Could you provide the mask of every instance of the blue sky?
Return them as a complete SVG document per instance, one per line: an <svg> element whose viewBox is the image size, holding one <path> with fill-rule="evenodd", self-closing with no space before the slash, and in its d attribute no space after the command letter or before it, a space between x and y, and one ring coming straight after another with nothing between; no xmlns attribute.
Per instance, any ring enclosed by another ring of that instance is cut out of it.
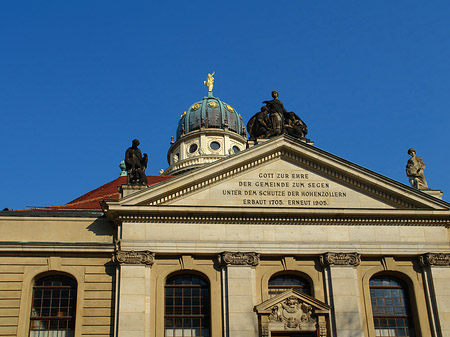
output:
<svg viewBox="0 0 450 337"><path fill-rule="evenodd" d="M167 165L166 155L180 115L193 103L201 99L208 92L203 82L208 72L216 71L214 94L234 107L247 122L276 88L287 110L296 112L308 125L310 138L320 148L408 185L405 173L408 148L414 147L427 165L425 173L430 188L443 190L445 200L450 201L449 158L448 154L450 114L450 1L291 1L170 1L3 1L0 6L0 146L2 157L0 172L3 179L0 206L16 209L63 204L116 178L120 172L118 165L134 137L141 141L141 149L149 155L148 174L156 174Z"/></svg>

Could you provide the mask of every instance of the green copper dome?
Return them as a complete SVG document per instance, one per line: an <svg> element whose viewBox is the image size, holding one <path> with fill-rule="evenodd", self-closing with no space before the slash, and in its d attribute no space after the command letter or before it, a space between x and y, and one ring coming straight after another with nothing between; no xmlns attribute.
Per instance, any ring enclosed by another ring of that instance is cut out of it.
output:
<svg viewBox="0 0 450 337"><path fill-rule="evenodd" d="M233 107L222 101L217 97L212 96L212 92L209 92L209 96L202 99L202 100L191 105L188 110L183 113L178 124L177 131L177 140L183 135L201 128L208 129L220 129L234 132L244 137L247 137L245 126L241 117Z"/></svg>

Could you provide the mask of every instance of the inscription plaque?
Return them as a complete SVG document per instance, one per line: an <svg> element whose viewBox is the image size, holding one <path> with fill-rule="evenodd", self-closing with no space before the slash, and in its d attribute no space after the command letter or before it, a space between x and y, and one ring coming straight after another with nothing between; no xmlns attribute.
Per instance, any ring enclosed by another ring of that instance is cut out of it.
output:
<svg viewBox="0 0 450 337"><path fill-rule="evenodd" d="M315 206L330 206L333 198L347 198L347 191L340 189L338 185L326 180L314 178L310 172L267 172L261 171L252 179L239 180L234 186L229 186L234 188L226 188L222 190L223 197L232 196L239 196L243 205L274 206Z"/></svg>
<svg viewBox="0 0 450 337"><path fill-rule="evenodd" d="M174 204L201 205L215 205L249 207L324 208L393 208L382 201L336 181L284 161L280 161L257 169L252 170L223 182L209 186L186 199L175 201Z"/></svg>

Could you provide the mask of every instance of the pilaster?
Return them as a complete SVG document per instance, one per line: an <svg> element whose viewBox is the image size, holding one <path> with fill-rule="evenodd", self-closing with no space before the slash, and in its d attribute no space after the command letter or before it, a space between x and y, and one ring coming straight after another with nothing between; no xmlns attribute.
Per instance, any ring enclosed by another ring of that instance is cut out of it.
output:
<svg viewBox="0 0 450 337"><path fill-rule="evenodd" d="M153 263L155 254L148 251L117 251L113 257L113 261L117 263L119 271L117 294L118 302L118 308L116 316L116 337L144 337L149 335L150 328L149 323L150 315L149 311L150 293L150 269Z"/></svg>
<svg viewBox="0 0 450 337"><path fill-rule="evenodd" d="M321 264L326 269L328 281L328 287L327 291L334 318L332 323L333 327L333 336L364 337L364 331L362 317L361 299L356 266L360 265L360 255L357 253L327 253L321 256Z"/></svg>
<svg viewBox="0 0 450 337"><path fill-rule="evenodd" d="M259 254L252 252L245 253L239 252L225 252L219 255L219 260L223 267L223 286L225 295L224 298L224 320L225 324L224 333L225 337L256 337L258 333L258 328L257 315L252 311L256 303L256 281L255 268L259 263Z"/></svg>
<svg viewBox="0 0 450 337"><path fill-rule="evenodd" d="M450 336L450 289L449 285L450 275L450 254L440 253L428 253L420 256L420 262L428 274L428 282L427 286L430 299L430 306L433 313L435 333L437 337Z"/></svg>

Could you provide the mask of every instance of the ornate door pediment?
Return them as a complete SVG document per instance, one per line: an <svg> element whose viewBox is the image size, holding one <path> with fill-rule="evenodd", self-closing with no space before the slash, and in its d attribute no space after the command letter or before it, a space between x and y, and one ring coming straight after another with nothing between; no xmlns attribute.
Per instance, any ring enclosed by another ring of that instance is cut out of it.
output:
<svg viewBox="0 0 450 337"><path fill-rule="evenodd" d="M265 337L270 337L272 332L319 332L317 336L324 337L329 336L329 319L331 307L324 303L316 299L304 294L291 289L280 294L254 307L258 315L259 325L261 329L260 336Z"/></svg>

